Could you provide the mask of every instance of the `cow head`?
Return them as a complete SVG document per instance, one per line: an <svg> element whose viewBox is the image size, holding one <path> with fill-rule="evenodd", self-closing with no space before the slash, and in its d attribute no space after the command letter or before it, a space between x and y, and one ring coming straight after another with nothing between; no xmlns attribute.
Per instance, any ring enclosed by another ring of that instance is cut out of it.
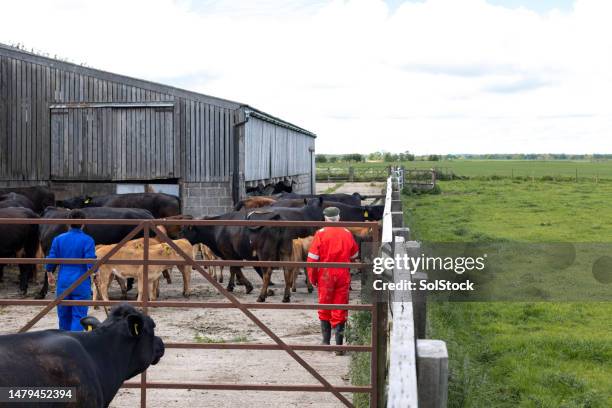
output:
<svg viewBox="0 0 612 408"><path fill-rule="evenodd" d="M384 206L380 205L375 205L377 206L364 206L363 215L365 220L368 221L378 221L382 219L384 211Z"/></svg>
<svg viewBox="0 0 612 408"><path fill-rule="evenodd" d="M88 207L92 200L92 197L86 196L79 196L59 201L57 201L57 205L64 208L73 209Z"/></svg>
<svg viewBox="0 0 612 408"><path fill-rule="evenodd" d="M86 331L94 331L100 336L107 335L120 342L122 350L116 350L117 352L126 351L127 366L126 380L144 371L151 365L156 365L164 354L165 348L161 339L154 335L155 323L149 316L145 315L130 305L122 304L112 309L107 319L101 323L94 317L88 316L80 320ZM107 344L117 344L113 341Z"/></svg>
<svg viewBox="0 0 612 408"><path fill-rule="evenodd" d="M308 214L307 219L309 220L313 220L320 221L324 220L323 213L323 201L324 201L322 197L318 197L316 198L308 199L308 200L304 208Z"/></svg>

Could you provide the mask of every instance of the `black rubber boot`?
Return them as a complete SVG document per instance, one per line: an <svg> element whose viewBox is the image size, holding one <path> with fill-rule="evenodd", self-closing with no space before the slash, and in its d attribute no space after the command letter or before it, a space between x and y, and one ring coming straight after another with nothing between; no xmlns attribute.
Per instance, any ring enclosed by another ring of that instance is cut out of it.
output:
<svg viewBox="0 0 612 408"><path fill-rule="evenodd" d="M322 344L325 345L330 345L331 335L332 328L330 322L325 320L320 320L322 336Z"/></svg>
<svg viewBox="0 0 612 408"><path fill-rule="evenodd" d="M345 327L345 323L340 323L342 324L338 324L335 328L335 335L336 345L343 345L344 331ZM335 352L336 355L341 356L345 355L345 351L343 350L339 350Z"/></svg>

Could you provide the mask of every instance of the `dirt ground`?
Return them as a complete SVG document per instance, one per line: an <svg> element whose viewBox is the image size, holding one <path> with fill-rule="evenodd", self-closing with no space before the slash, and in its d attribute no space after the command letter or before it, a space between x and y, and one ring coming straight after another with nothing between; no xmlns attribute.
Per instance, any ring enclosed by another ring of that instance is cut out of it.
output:
<svg viewBox="0 0 612 408"><path fill-rule="evenodd" d="M284 351L196 350L166 349L166 353L159 364L148 369L148 381L178 382L272 384L319 384L314 378ZM272 340L238 310L226 309L156 308L149 311L157 326L156 332L164 341L181 342L237 342L272 343ZM242 407L335 407L344 406L331 394L325 393L172 390L148 390L147 405L151 407ZM286 342L296 344L319 344L320 330L316 311L298 310L287 311L271 310L254 310L255 314ZM336 356L331 352L297 352L330 382L337 385L351 385L348 376L350 356ZM0 307L0 334L14 333L41 309L37 307ZM223 297L195 270L192 274L192 301L224 301ZM181 274L175 269L172 274L173 284L160 283L160 300L183 300ZM5 271L5 279L0 285L0 298L15 298L17 294L17 270L9 266ZM110 407L139 407L140 390L121 389ZM234 293L242 302L255 302L261 282L254 270L246 269L246 275L256 288L251 294L245 295L243 286L237 286ZM302 274L300 277L297 292L292 294L291 303L316 303L316 295L307 293ZM338 192L359 192L365 194L380 194L380 186L352 184L346 183ZM282 298L283 276L279 270L273 276L275 295L268 298L268 303L280 303ZM56 312L52 311L37 324L33 330L57 328ZM357 303L360 290L360 277L354 274L350 301ZM110 294L111 299L121 299L118 284L112 283ZM90 309L90 314L104 320L104 309ZM40 285L33 284L29 290L29 298L33 297ZM135 290L130 293L130 299L136 299ZM226 283L229 273L226 269L224 275Z"/></svg>

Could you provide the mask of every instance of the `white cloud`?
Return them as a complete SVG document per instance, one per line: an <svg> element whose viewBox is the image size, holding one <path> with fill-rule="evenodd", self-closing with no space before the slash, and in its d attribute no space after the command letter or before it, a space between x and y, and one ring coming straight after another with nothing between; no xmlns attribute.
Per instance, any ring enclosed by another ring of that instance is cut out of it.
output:
<svg viewBox="0 0 612 408"><path fill-rule="evenodd" d="M512 9L490 5L484 0L431 0L405 3L392 11L380 0L316 1L208 1L198 2L151 0L89 2L65 0L61 2L23 1L4 4L0 41L14 41L105 70L172 84L216 96L247 103L316 132L319 152L337 152L409 149L417 153L480 152L612 152L612 26L609 22L612 1L577 0L572 11L540 14L522 8Z"/></svg>

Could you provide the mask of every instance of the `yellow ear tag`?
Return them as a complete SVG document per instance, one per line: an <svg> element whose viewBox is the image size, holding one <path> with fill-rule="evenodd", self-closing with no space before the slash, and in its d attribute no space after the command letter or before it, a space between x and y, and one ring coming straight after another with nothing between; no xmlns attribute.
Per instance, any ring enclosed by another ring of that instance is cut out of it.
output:
<svg viewBox="0 0 612 408"><path fill-rule="evenodd" d="M91 201L91 199L87 198L84 202L85 204L89 204Z"/></svg>
<svg viewBox="0 0 612 408"><path fill-rule="evenodd" d="M138 325L136 323L134 326L134 331L136 335L139 335L138 329Z"/></svg>
<svg viewBox="0 0 612 408"><path fill-rule="evenodd" d="M164 248L166 254L169 255L171 254L172 250L170 247L171 246L166 245Z"/></svg>
<svg viewBox="0 0 612 408"><path fill-rule="evenodd" d="M87 331L89 332L93 330L93 326L92 325L88 325L87 327Z"/></svg>
<svg viewBox="0 0 612 408"><path fill-rule="evenodd" d="M363 214L365 218L367 218L369 214L367 210L363 212Z"/></svg>

